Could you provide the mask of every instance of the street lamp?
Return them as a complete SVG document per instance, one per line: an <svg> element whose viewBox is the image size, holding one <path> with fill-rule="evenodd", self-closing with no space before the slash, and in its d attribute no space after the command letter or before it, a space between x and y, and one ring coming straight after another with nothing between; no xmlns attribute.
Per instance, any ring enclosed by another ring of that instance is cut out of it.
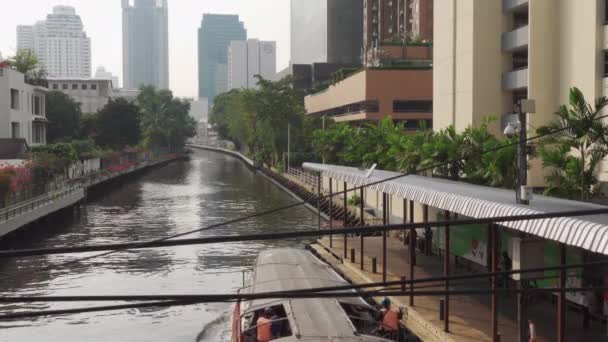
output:
<svg viewBox="0 0 608 342"><path fill-rule="evenodd" d="M517 114L519 119L517 123L509 123L505 129L504 134L508 136L513 136L519 130L518 157L518 171L516 195L516 201L518 204L529 205L531 194L530 188L527 185L528 157L530 149L527 143L527 114L531 114L536 112L535 105L535 100L529 99L523 99L518 101L515 107L515 114Z"/></svg>

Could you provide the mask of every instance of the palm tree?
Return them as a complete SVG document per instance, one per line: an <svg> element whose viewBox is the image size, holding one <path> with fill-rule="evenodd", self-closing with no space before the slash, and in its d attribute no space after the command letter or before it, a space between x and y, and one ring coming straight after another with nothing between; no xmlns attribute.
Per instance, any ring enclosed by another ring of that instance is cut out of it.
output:
<svg viewBox="0 0 608 342"><path fill-rule="evenodd" d="M588 200L597 182L595 172L598 165L608 154L608 126L603 120L602 111L608 104L608 100L605 96L596 99L594 106L588 103L580 90L576 87L570 89L569 106L562 105L556 113L557 118L547 126L538 129L538 134L547 135L542 144L541 153L544 167L553 167L554 171L547 179L553 188L561 183L572 183L575 178L581 200ZM555 152L562 151L561 155L569 162L565 163L555 159L561 154ZM567 163L570 167L564 167Z"/></svg>

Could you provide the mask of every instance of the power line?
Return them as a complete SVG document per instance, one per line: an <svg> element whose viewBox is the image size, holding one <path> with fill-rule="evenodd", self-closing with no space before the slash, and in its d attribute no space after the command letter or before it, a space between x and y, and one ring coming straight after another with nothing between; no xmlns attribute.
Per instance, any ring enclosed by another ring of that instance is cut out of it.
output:
<svg viewBox="0 0 608 342"><path fill-rule="evenodd" d="M301 201L293 204L280 207L248 215L238 218L211 225L201 228L150 241L137 243L137 247L121 248L94 255L65 262L26 273L32 273L50 271L56 267L63 267L105 256L133 248L143 248L148 245L169 240L203 231L209 230L236 223L242 222L254 218L271 214L307 204L307 201ZM462 158L453 158L446 161L418 169L414 172L408 172L397 175L350 189L350 191L354 191L397 179L422 172L431 170L438 167L457 161L462 160ZM571 127L567 126L560 129L526 139L526 143L532 141L570 129ZM482 154L494 152L511 147L518 146L519 142L515 142L500 146L480 152ZM321 199L334 198L335 194L318 197ZM596 118L598 120L608 117L607 115ZM1 277L0 280L5 280L9 277Z"/></svg>
<svg viewBox="0 0 608 342"><path fill-rule="evenodd" d="M0 251L0 258L36 256L90 252L109 251L107 254L125 250L170 247L192 245L200 245L222 243L290 239L308 237L318 237L327 235L366 234L399 230L409 230L421 228L446 226L500 223L533 220L539 220L563 217L575 217L608 214L608 206L604 209L593 209L544 213L494 217L436 221L432 222L406 223L345 228L291 232L238 235L226 235L187 239L155 241L144 243L135 242L71 247L65 247L19 250L10 250ZM88 260L86 257L76 261Z"/></svg>
<svg viewBox="0 0 608 342"><path fill-rule="evenodd" d="M384 296L388 297L407 296L443 296L447 295L454 296L498 294L519 293L572 293L592 291L605 291L608 287L587 287L583 288L565 288L561 289L549 288L530 289L508 288L482 290L478 289L461 290L407 291L387 291L379 290L360 292L299 293L274 292L270 293L248 294L210 295L186 295L166 296L166 298L175 298L175 300L167 300L119 305L77 308L57 310L49 310L33 312L23 312L0 315L0 320L9 320L56 315L74 314L135 308L183 306L207 303L220 303L268 299L310 299L374 297Z"/></svg>

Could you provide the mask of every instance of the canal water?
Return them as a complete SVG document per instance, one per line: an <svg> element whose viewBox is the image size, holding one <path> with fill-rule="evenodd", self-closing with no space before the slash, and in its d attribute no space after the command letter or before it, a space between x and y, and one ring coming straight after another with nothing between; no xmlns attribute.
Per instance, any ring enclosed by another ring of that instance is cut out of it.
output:
<svg viewBox="0 0 608 342"><path fill-rule="evenodd" d="M141 241L161 238L291 203L295 200L261 175L255 174L234 158L212 152L195 152L190 161L177 162L149 172L89 202L85 214L72 219L46 223L18 234L0 243L0 249L14 249ZM233 243L120 252L112 255L64 267L58 265L85 255L53 256L0 260L0 295L106 295L234 293L242 284L242 271L250 269L260 251L270 248L290 246L303 247L309 240L288 240L284 241ZM197 306L156 309L138 309L0 322L0 342L43 341L73 342L144 341L183 342L206 341L229 341L231 304L202 304ZM286 211L195 234L187 237L308 230L316 228L316 214L303 207L297 207ZM106 305L111 303L0 305L2 312L59 309L83 306Z"/></svg>

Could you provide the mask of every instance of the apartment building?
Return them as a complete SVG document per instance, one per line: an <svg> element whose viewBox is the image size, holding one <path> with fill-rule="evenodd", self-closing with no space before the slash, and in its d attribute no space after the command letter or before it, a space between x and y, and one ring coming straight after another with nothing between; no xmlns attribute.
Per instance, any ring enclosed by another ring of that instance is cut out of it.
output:
<svg viewBox="0 0 608 342"><path fill-rule="evenodd" d="M256 75L259 75L265 79L272 79L276 73L276 42L272 41L261 41L257 39L250 39L246 41L231 41L228 50L228 90L246 88L257 88L257 80Z"/></svg>
<svg viewBox="0 0 608 342"><path fill-rule="evenodd" d="M534 99L536 103L536 113L528 115L528 131L531 136L537 128L550 122L559 106L568 102L569 88L579 87L589 101L607 94L606 81L608 40L607 9L605 0L496 0L488 1L466 0L435 0L434 35L434 118L435 128L440 129L452 125L462 132L467 126L477 124L484 118L491 114L501 118L492 128L499 134L509 122L517 119L513 116L514 106L520 99ZM532 160L528 183L533 186L542 186L545 182L539 160ZM605 172L601 172L599 176L605 178Z"/></svg>
<svg viewBox="0 0 608 342"><path fill-rule="evenodd" d="M29 146L46 145L46 125L48 121L46 118L46 96L47 90L45 87L28 84L24 74L18 72L12 69L6 67L0 69L0 139L25 139Z"/></svg>
<svg viewBox="0 0 608 342"><path fill-rule="evenodd" d="M79 103L82 113L95 113L104 108L111 98L125 98L131 101L135 100L139 93L139 90L135 90L119 89L115 88L111 79L103 78L96 79L82 78L48 78L49 90L63 92L71 97L75 102Z"/></svg>

